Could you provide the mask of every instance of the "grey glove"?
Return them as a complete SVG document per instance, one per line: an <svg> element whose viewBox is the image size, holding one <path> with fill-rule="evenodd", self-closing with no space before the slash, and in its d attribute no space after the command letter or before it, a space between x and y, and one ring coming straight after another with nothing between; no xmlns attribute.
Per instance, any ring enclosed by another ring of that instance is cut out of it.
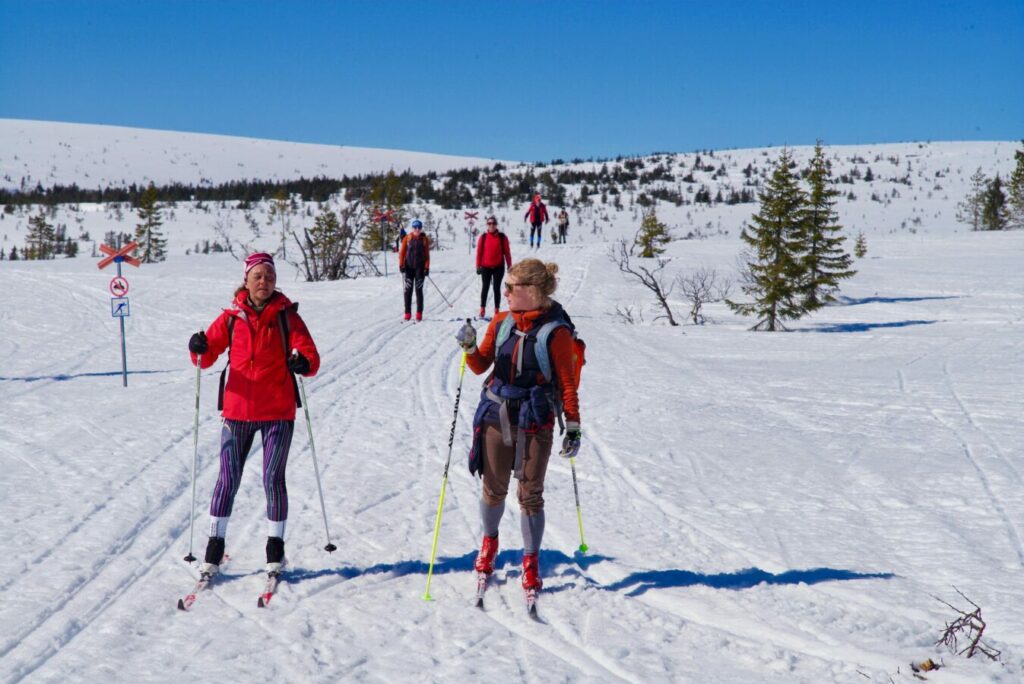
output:
<svg viewBox="0 0 1024 684"><path fill-rule="evenodd" d="M456 334L455 338L462 349L467 353L473 353L476 349L476 333L475 329L468 320L459 330Z"/></svg>
<svg viewBox="0 0 1024 684"><path fill-rule="evenodd" d="M575 458L578 454L580 449L582 434L578 425L567 425L567 430L563 440L562 448L560 455L566 458Z"/></svg>

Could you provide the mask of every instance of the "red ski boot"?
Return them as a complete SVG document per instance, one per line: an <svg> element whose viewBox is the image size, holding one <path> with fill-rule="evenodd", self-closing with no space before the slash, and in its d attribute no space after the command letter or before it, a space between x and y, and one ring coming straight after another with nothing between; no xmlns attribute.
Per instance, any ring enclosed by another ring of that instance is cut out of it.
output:
<svg viewBox="0 0 1024 684"><path fill-rule="evenodd" d="M522 583L524 590L538 590L542 588L543 584L539 574L539 561L538 554L524 554L523 559L523 568Z"/></svg>
<svg viewBox="0 0 1024 684"><path fill-rule="evenodd" d="M485 535L482 541L482 545L475 562L474 567L477 572L489 575L493 572L495 559L498 551L498 536L490 537Z"/></svg>

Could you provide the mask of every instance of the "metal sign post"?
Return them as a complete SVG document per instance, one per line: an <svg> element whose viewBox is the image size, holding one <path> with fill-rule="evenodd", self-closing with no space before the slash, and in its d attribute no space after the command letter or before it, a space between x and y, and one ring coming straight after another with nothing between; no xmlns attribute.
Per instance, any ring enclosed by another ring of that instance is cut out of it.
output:
<svg viewBox="0 0 1024 684"><path fill-rule="evenodd" d="M129 288L128 282L122 275L122 262L126 262L136 267L140 267L140 261L130 254L140 246L135 242L130 242L119 250L114 249L105 244L100 245L100 250L107 256L99 262L98 268L102 270L111 263L116 263L117 271L117 276L111 280L109 288L114 297L111 298L111 316L119 318L120 326L122 369L123 386L127 388L127 369L124 319L130 315L130 308L129 301L126 295Z"/></svg>

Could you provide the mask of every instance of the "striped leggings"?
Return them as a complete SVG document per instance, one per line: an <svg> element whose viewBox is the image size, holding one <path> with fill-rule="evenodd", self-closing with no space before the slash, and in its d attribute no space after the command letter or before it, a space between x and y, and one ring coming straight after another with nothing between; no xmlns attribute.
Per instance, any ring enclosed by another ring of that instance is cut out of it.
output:
<svg viewBox="0 0 1024 684"><path fill-rule="evenodd" d="M225 518L231 515L234 499L239 487L244 466L256 433L261 432L263 447L263 483L267 500L267 518L271 521L285 521L288 514L288 500L285 473L290 445L294 428L294 420L258 421L240 421L224 419L222 431L220 459L220 470L210 507L211 516Z"/></svg>

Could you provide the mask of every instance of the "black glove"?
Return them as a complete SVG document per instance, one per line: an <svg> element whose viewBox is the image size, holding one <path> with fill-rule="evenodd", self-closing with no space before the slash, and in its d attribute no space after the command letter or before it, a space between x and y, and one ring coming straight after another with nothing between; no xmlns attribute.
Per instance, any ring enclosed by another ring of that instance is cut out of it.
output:
<svg viewBox="0 0 1024 684"><path fill-rule="evenodd" d="M573 458L577 456L579 452L581 443L581 431L578 427L567 431L563 439L562 450L560 456L567 458Z"/></svg>
<svg viewBox="0 0 1024 684"><path fill-rule="evenodd" d="M193 334L190 339L188 345L190 352L198 355L205 354L209 348L208 341L204 331L200 331L200 332Z"/></svg>
<svg viewBox="0 0 1024 684"><path fill-rule="evenodd" d="M478 275L482 275L483 271L483 267L477 267L476 272Z"/></svg>
<svg viewBox="0 0 1024 684"><path fill-rule="evenodd" d="M429 275L429 268L425 268L427 269L424 269L424 277L428 277Z"/></svg>
<svg viewBox="0 0 1024 684"><path fill-rule="evenodd" d="M303 375L308 374L311 368L309 360L299 352L295 350L288 360L288 367L290 371L296 374Z"/></svg>

